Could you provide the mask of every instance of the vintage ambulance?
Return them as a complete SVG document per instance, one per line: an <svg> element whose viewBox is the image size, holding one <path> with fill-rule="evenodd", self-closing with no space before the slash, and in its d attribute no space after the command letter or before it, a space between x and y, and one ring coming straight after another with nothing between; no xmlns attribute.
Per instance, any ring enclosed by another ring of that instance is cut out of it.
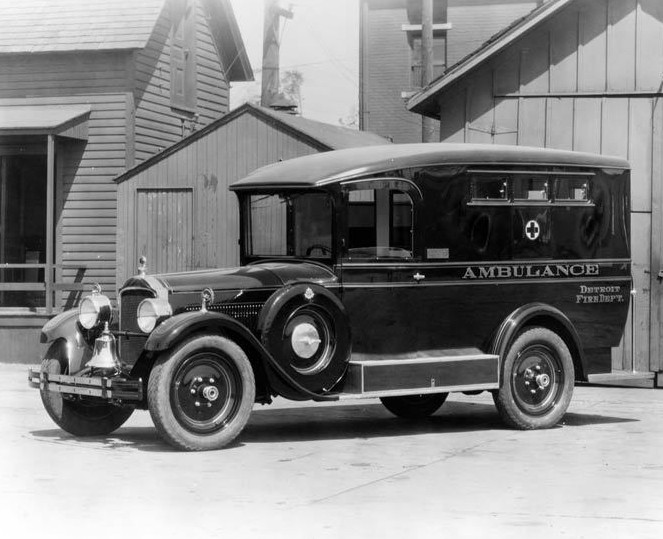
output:
<svg viewBox="0 0 663 539"><path fill-rule="evenodd" d="M239 196L241 267L151 276L143 259L139 273L121 286L117 310L98 287L81 302L80 309L59 314L43 327L42 341L51 344L40 369L30 370L31 385L39 388L47 412L62 429L79 436L108 434L123 424L135 409L148 409L161 436L180 450L219 449L234 440L246 425L255 403L270 403L275 396L312 401L377 398L398 417L419 418L435 413L450 392L490 392L505 423L520 430L556 426L567 410L576 381L611 370L611 348L619 345L628 311L631 286L629 164L620 158L535 148L490 145L418 144L378 146L330 152L284 161L258 170L230 187Z"/></svg>

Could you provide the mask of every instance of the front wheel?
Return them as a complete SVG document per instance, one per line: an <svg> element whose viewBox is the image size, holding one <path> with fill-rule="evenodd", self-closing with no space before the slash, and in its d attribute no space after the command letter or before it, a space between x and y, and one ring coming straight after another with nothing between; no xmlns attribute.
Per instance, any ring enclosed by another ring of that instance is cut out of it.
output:
<svg viewBox="0 0 663 539"><path fill-rule="evenodd" d="M390 412L399 417L410 419L419 419L427 417L436 412L442 405L445 401L448 395L447 393L432 393L434 394L411 395L380 398L381 402Z"/></svg>
<svg viewBox="0 0 663 539"><path fill-rule="evenodd" d="M59 427L65 431L76 436L84 437L91 436L103 436L109 434L117 429L127 421L134 411L134 407L121 406L100 402L96 402L91 399L81 399L75 400L69 397L64 397L61 393L42 390L41 395L42 402L48 414ZM56 374L62 374L62 367L60 361L56 359L45 359L41 366L41 371Z"/></svg>
<svg viewBox="0 0 663 539"><path fill-rule="evenodd" d="M501 388L493 394L496 406L502 418L509 426L520 429L531 429L550 428L558 423L567 410L572 396L574 384L574 367L571 355L565 342L560 336L547 328L534 327L525 330L518 335L508 352L503 366Z"/></svg>
<svg viewBox="0 0 663 539"><path fill-rule="evenodd" d="M157 361L150 375L148 386L148 408L159 434L174 447L185 450L210 450L222 448L236 438L248 421L255 398L255 383L253 369L246 355L238 345L222 336L199 336L186 341L172 351L161 356Z"/></svg>

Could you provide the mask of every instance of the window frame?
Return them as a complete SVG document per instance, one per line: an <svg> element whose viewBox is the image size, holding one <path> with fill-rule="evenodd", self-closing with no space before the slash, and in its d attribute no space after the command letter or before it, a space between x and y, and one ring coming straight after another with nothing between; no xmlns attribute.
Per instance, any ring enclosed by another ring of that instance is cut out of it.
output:
<svg viewBox="0 0 663 539"><path fill-rule="evenodd" d="M468 177L468 206L541 206L545 205L554 206L595 206L594 202L591 197L592 191L592 179L597 173L593 171L577 171L544 169L540 170L532 169L478 169L468 169L466 173ZM546 178L546 199L537 199L515 198L514 179L526 175ZM506 189L507 197L503 199L481 199L475 197L475 191L476 179L484 175L487 176L492 175L506 178ZM582 200L566 199L556 199L555 194L557 183L563 178L586 178L586 199Z"/></svg>

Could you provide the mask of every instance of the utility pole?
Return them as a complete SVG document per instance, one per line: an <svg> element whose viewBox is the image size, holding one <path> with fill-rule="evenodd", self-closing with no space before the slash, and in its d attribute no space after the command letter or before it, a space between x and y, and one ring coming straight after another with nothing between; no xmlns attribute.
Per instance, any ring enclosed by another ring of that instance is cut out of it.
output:
<svg viewBox="0 0 663 539"><path fill-rule="evenodd" d="M434 75L433 40L433 0L422 0L422 28L421 41L422 63L422 88L428 86L433 79ZM427 116L422 116L422 142L435 142L435 119Z"/></svg>
<svg viewBox="0 0 663 539"><path fill-rule="evenodd" d="M280 8L278 4L278 0L265 0L263 44L262 80L261 99L261 105L265 107L269 107L279 92L280 84L279 76L280 20L281 17L292 19L293 15L292 10Z"/></svg>

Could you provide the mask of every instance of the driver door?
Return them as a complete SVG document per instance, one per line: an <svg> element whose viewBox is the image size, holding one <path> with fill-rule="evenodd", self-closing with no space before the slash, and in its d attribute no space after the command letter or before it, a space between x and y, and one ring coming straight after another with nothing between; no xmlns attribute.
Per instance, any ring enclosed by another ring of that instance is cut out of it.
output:
<svg viewBox="0 0 663 539"><path fill-rule="evenodd" d="M417 322L412 319L413 304L402 300L407 296L406 289L417 285L417 266L421 261L414 251L414 222L417 204L421 199L421 193L415 184L402 178L352 180L343 184L344 215L342 230L342 249L338 267L341 284L341 295L350 320L353 337L353 359L384 359L413 356L420 344L411 328Z"/></svg>

